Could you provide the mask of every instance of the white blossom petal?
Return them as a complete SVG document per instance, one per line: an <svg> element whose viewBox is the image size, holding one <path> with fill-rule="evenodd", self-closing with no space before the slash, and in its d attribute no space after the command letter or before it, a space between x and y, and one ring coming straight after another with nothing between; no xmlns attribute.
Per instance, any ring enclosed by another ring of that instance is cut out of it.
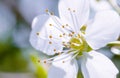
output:
<svg viewBox="0 0 120 78"><path fill-rule="evenodd" d="M94 21L91 25L87 27L86 32L86 36L85 34L86 40L90 46L94 49L98 49L105 46L107 43L114 41L117 39L120 33L119 31L120 27L120 18L118 14L116 12L112 11L108 10L110 11L106 11L98 12L95 17Z"/></svg>
<svg viewBox="0 0 120 78"><path fill-rule="evenodd" d="M81 66L82 72L84 76L84 78L116 78L116 76L118 73L119 72L115 65L111 62L113 61L110 61L107 57L102 54L95 51L92 51L88 53L84 53L82 58L81 61Z"/></svg>
<svg viewBox="0 0 120 78"><path fill-rule="evenodd" d="M58 19L56 20L60 22L59 18L58 18L54 16L44 15L39 15L41 16L37 16L34 20L32 24L32 30L30 38L30 43L31 41L32 46L38 50L39 50L47 54L48 55L52 55L56 53L61 52L63 48L62 42L63 38L59 36L63 34L62 30L63 29L59 27L61 26L57 26L59 25L53 20L53 18Z"/></svg>
<svg viewBox="0 0 120 78"><path fill-rule="evenodd" d="M70 0L60 0L59 3L59 5L58 5L60 17L62 20L63 21L66 23L70 24L70 25L76 33L78 33L81 26L81 25L85 24L88 19L89 15L89 1L87 0L75 0L77 1L72 0L68 1Z"/></svg>
<svg viewBox="0 0 120 78"><path fill-rule="evenodd" d="M112 7L107 0L99 0L101 1L94 0L90 0L91 7L95 12L98 11L108 10L113 9Z"/></svg>
<svg viewBox="0 0 120 78"><path fill-rule="evenodd" d="M57 62L53 62L53 63L49 70L48 74L48 78L77 78L78 68L77 61L75 59L71 60L69 60L73 57L69 56L64 55L62 56L63 55L60 56L53 61L57 60L55 61ZM58 61L56 61L60 59L61 59L63 60ZM64 57L67 57L63 59L62 58ZM63 62L64 60L64 64Z"/></svg>

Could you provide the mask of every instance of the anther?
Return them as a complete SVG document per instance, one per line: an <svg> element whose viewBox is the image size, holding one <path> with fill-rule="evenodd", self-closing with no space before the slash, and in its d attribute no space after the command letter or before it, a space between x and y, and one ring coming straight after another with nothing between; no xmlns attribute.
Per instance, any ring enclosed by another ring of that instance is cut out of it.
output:
<svg viewBox="0 0 120 78"><path fill-rule="evenodd" d="M51 24L49 24L49 26L54 26Z"/></svg>
<svg viewBox="0 0 120 78"><path fill-rule="evenodd" d="M62 24L62 28L65 28L64 24L63 26Z"/></svg>
<svg viewBox="0 0 120 78"><path fill-rule="evenodd" d="M50 10L46 9L45 12L48 12Z"/></svg>
<svg viewBox="0 0 120 78"><path fill-rule="evenodd" d="M43 62L46 63L46 61Z"/></svg>
<svg viewBox="0 0 120 78"><path fill-rule="evenodd" d="M61 52L58 52L58 55L61 55Z"/></svg>
<svg viewBox="0 0 120 78"><path fill-rule="evenodd" d="M76 12L74 9L73 12Z"/></svg>
<svg viewBox="0 0 120 78"><path fill-rule="evenodd" d="M40 63L40 60L38 60L38 63Z"/></svg>
<svg viewBox="0 0 120 78"><path fill-rule="evenodd" d="M68 8L69 11L72 9Z"/></svg>
<svg viewBox="0 0 120 78"><path fill-rule="evenodd" d="M72 32L72 34L75 34L75 32Z"/></svg>
<svg viewBox="0 0 120 78"><path fill-rule="evenodd" d="M63 44L65 44L64 40L62 43Z"/></svg>
<svg viewBox="0 0 120 78"><path fill-rule="evenodd" d="M65 25L68 26L68 24Z"/></svg>
<svg viewBox="0 0 120 78"><path fill-rule="evenodd" d="M56 52L56 49L54 49L54 52Z"/></svg>
<svg viewBox="0 0 120 78"><path fill-rule="evenodd" d="M50 42L49 40L49 44L52 44L51 40Z"/></svg>
<svg viewBox="0 0 120 78"><path fill-rule="evenodd" d="M49 38L52 38L52 35L50 35Z"/></svg>
<svg viewBox="0 0 120 78"><path fill-rule="evenodd" d="M72 37L73 35L69 33L69 37Z"/></svg>
<svg viewBox="0 0 120 78"><path fill-rule="evenodd" d="M62 63L65 63L65 61L62 61Z"/></svg>
<svg viewBox="0 0 120 78"><path fill-rule="evenodd" d="M65 33L62 34L65 36Z"/></svg>
<svg viewBox="0 0 120 78"><path fill-rule="evenodd" d="M62 44L67 48L69 47L65 44Z"/></svg>
<svg viewBox="0 0 120 78"><path fill-rule="evenodd" d="M49 14L54 15L54 13L52 12Z"/></svg>
<svg viewBox="0 0 120 78"><path fill-rule="evenodd" d="M59 36L60 37L62 37L61 33Z"/></svg>
<svg viewBox="0 0 120 78"><path fill-rule="evenodd" d="M37 32L36 35L39 35L41 33Z"/></svg>

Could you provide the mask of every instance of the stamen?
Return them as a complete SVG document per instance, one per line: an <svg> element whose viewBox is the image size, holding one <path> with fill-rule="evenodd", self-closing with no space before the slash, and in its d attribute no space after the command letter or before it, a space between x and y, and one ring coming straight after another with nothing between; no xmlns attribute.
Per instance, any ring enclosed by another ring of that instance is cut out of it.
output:
<svg viewBox="0 0 120 78"><path fill-rule="evenodd" d="M49 13L52 15L54 15L54 12Z"/></svg>
<svg viewBox="0 0 120 78"><path fill-rule="evenodd" d="M69 11L72 9L68 8Z"/></svg>
<svg viewBox="0 0 120 78"><path fill-rule="evenodd" d="M40 35L39 31L38 33L37 31L36 35Z"/></svg>
<svg viewBox="0 0 120 78"><path fill-rule="evenodd" d="M68 36L71 37L73 36L70 32Z"/></svg>
<svg viewBox="0 0 120 78"><path fill-rule="evenodd" d="M49 44L52 44L51 40L50 42L49 40Z"/></svg>
<svg viewBox="0 0 120 78"><path fill-rule="evenodd" d="M68 26L68 24L65 25Z"/></svg>
<svg viewBox="0 0 120 78"><path fill-rule="evenodd" d="M48 13L50 11L47 9L44 11Z"/></svg>
<svg viewBox="0 0 120 78"><path fill-rule="evenodd" d="M64 40L62 43L65 44Z"/></svg>
<svg viewBox="0 0 120 78"><path fill-rule="evenodd" d="M64 63L73 59L79 54L79 52L77 53L71 57L71 58L64 61L62 62Z"/></svg>
<svg viewBox="0 0 120 78"><path fill-rule="evenodd" d="M71 18L72 18L73 23L75 30L74 31L78 30L77 29L76 26L78 25L74 22L77 22L74 20L74 16L72 11L70 10L69 10Z"/></svg>
<svg viewBox="0 0 120 78"><path fill-rule="evenodd" d="M51 24L49 24L49 26L54 26Z"/></svg>
<svg viewBox="0 0 120 78"><path fill-rule="evenodd" d="M62 34L65 36L65 33Z"/></svg>
<svg viewBox="0 0 120 78"><path fill-rule="evenodd" d="M63 26L62 24L62 28L65 28L64 24Z"/></svg>
<svg viewBox="0 0 120 78"><path fill-rule="evenodd" d="M60 33L59 37L63 37Z"/></svg>
<svg viewBox="0 0 120 78"><path fill-rule="evenodd" d="M38 60L38 63L40 63L40 60Z"/></svg>
<svg viewBox="0 0 120 78"><path fill-rule="evenodd" d="M46 63L50 63L60 61L68 57L69 56L73 55L73 57L72 58L76 56L72 54L78 53L76 52L78 51L74 51L72 52L68 53L70 52L64 53L61 54L60 52L60 55L59 54L56 56L52 58L46 59L40 62ZM63 57L56 60L53 60L56 58L61 57L59 56L62 55L61 56L65 55L67 55ZM64 62L65 64L65 61Z"/></svg>
<svg viewBox="0 0 120 78"><path fill-rule="evenodd" d="M54 26L62 32L65 32L65 30L60 28L61 25L63 29L64 27L68 32L73 31L67 28L65 28L65 26L60 23L56 18L57 17L52 17L52 18L57 25L58 26Z"/></svg>
<svg viewBox="0 0 120 78"><path fill-rule="evenodd" d="M76 12L74 9L73 12Z"/></svg>
<svg viewBox="0 0 120 78"><path fill-rule="evenodd" d="M61 32L65 32L65 30L64 30L59 27L63 25L55 18L57 17L53 17L54 13L53 12L49 12L49 10L47 8L46 11L48 14L48 15L52 16L51 17L57 25L56 27L55 25L55 27L61 31ZM66 28L66 29L69 33L71 30L70 30ZM53 26L52 24L49 24L49 26ZM63 26L63 28L64 28L64 27Z"/></svg>
<svg viewBox="0 0 120 78"><path fill-rule="evenodd" d="M75 32L72 32L72 34L75 34Z"/></svg>
<svg viewBox="0 0 120 78"><path fill-rule="evenodd" d="M50 35L49 38L52 38L52 35Z"/></svg>
<svg viewBox="0 0 120 78"><path fill-rule="evenodd" d="M46 59L44 62L45 63L47 63Z"/></svg>
<svg viewBox="0 0 120 78"><path fill-rule="evenodd" d="M56 52L56 49L54 49L54 52Z"/></svg>

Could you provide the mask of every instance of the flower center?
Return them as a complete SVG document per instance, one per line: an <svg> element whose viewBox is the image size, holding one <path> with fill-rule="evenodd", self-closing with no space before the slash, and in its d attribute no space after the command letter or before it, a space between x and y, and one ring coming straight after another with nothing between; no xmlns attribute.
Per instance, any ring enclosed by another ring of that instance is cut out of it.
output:
<svg viewBox="0 0 120 78"><path fill-rule="evenodd" d="M69 44L70 48L74 51L78 51L76 52L80 54L77 55L82 55L83 52L88 52L93 49L87 44L87 43L83 36L80 34L79 34L76 36L71 38L70 42L70 46Z"/></svg>

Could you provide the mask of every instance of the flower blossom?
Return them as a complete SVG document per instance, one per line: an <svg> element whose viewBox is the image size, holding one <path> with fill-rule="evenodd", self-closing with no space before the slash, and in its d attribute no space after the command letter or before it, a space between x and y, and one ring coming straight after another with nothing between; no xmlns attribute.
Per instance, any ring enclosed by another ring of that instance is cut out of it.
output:
<svg viewBox="0 0 120 78"><path fill-rule="evenodd" d="M96 50L101 48L108 44L110 42L114 41L118 38L119 34L120 23L120 19L119 15L115 12L110 10L96 13L96 14L92 23L86 23L88 22L89 14L89 1L87 0L75 0L77 1L71 0L60 0L58 5L59 13L59 17L56 16L52 13L47 10L45 11L49 14L40 15L35 18L32 24L32 31L30 37L30 41L33 47L42 52L50 56L52 56L53 57L48 59L42 60L39 61L41 62L48 63L52 64L48 72L48 78L77 78L78 70L79 69L81 69L82 75L83 73L84 78L116 78L117 73L118 75L118 70L114 64L104 55L96 51Z"/></svg>

